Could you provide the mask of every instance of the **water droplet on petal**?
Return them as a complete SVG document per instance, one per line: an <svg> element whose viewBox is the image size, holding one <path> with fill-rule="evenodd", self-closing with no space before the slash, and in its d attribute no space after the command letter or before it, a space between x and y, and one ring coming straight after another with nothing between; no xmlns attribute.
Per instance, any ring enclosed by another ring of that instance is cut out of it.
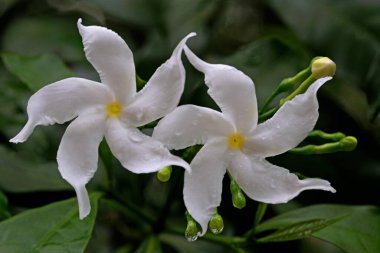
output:
<svg viewBox="0 0 380 253"><path fill-rule="evenodd" d="M133 142L137 143L141 143L143 140L143 136L139 135L141 134L135 133L131 133L129 136L130 140Z"/></svg>
<svg viewBox="0 0 380 253"><path fill-rule="evenodd" d="M181 132L175 132L175 134L174 132L175 136L179 137L180 136L184 134Z"/></svg>

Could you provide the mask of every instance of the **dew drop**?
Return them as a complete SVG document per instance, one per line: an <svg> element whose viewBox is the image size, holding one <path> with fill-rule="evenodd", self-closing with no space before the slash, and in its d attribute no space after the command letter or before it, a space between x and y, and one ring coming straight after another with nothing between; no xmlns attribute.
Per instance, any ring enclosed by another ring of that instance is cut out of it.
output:
<svg viewBox="0 0 380 253"><path fill-rule="evenodd" d="M188 242L193 242L197 240L198 239L198 235L193 235L191 236L185 236Z"/></svg>
<svg viewBox="0 0 380 253"><path fill-rule="evenodd" d="M217 229L215 228L210 229L213 234L219 234L223 231L224 227L222 227Z"/></svg>
<svg viewBox="0 0 380 253"><path fill-rule="evenodd" d="M181 132L175 132L175 134L174 132L175 136L179 137L180 136L184 134Z"/></svg>
<svg viewBox="0 0 380 253"><path fill-rule="evenodd" d="M143 137L137 133L131 133L129 137L132 142L137 143L141 143L143 141Z"/></svg>

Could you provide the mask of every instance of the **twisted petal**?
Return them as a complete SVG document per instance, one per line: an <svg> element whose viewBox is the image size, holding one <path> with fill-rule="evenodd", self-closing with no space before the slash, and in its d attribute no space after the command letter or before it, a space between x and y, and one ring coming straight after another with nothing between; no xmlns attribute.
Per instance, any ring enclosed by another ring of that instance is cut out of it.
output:
<svg viewBox="0 0 380 253"><path fill-rule="evenodd" d="M191 105L185 105L176 108L173 112L169 114L161 120L155 128L153 133L153 137L161 142L170 149L182 149L193 145L206 143L210 139L217 137L224 137L233 132L234 128L230 122L224 118L223 114L217 111L208 108Z"/></svg>
<svg viewBox="0 0 380 253"><path fill-rule="evenodd" d="M185 47L185 52L189 60L194 67L205 74L205 83L209 88L208 92L223 112L236 126L239 132L246 133L255 127L257 123L258 112L257 111L257 104L254 84L252 80L242 72L228 65L214 64L210 64L205 62L196 56L189 48Z"/></svg>
<svg viewBox="0 0 380 253"><path fill-rule="evenodd" d="M121 121L113 119L109 119L107 124L106 137L107 142L112 152L125 168L135 173L144 173L155 172L166 166L173 165L180 166L190 171L189 165L184 161L178 157L171 155L169 151L158 141L142 133L136 128L128 128L123 125Z"/></svg>
<svg viewBox="0 0 380 253"><path fill-rule="evenodd" d="M9 141L16 143L23 142L29 137L33 130L38 125L50 125L56 123L63 123L72 119L77 116L82 112L98 105L103 105L112 99L111 94L107 87L99 83L84 79L78 78L69 78L54 83L44 87L38 91L29 99L27 108L28 118L28 122L27 123L17 136Z"/></svg>
<svg viewBox="0 0 380 253"><path fill-rule="evenodd" d="M181 40L181 41L175 49L171 57L163 64L159 67L145 86L136 96L132 103L128 105L123 114L127 121L138 127L146 124L164 116L173 110L178 104L184 89L185 77L185 71L181 59L182 51L187 39L195 35L195 33L191 33Z"/></svg>
<svg viewBox="0 0 380 253"><path fill-rule="evenodd" d="M318 80L310 86L306 93L297 96L293 99L285 103L272 118L257 126L257 128L253 130L251 136L246 140L245 145L247 152L250 152L255 155L267 157L277 155L285 152L292 148L296 147L308 134L314 127L318 118L318 101L316 95L319 88L327 81L331 79L331 77L327 77Z"/></svg>
<svg viewBox="0 0 380 253"><path fill-rule="evenodd" d="M190 165L192 169L191 174L185 172L184 183L184 201L187 209L192 216L202 227L202 236L206 233L209 221L214 214L221 201L222 186L222 182L226 169L226 163L225 156L227 148L225 144L220 140L214 140L205 144L194 158Z"/></svg>
<svg viewBox="0 0 380 253"><path fill-rule="evenodd" d="M97 26L83 26L81 18L78 21L78 28L83 40L85 54L88 60L98 72L100 76L101 82L107 85L112 89L117 100L122 103L127 103L136 93L135 67L134 64L133 55L129 47L119 35L112 31L106 28Z"/></svg>
<svg viewBox="0 0 380 253"><path fill-rule="evenodd" d="M93 176L97 168L98 158L98 147L104 135L105 129L105 115L102 113L90 113L88 114L82 114L69 125L61 141L57 155L59 170L63 178L74 187L77 195L80 213L80 218L82 219L88 215L91 209L88 195L85 186L87 183Z"/></svg>
<svg viewBox="0 0 380 253"><path fill-rule="evenodd" d="M287 202L298 195L301 191L315 189L329 191L334 193L335 189L331 187L329 182L321 179L311 179L299 180L297 176L291 173L286 169L272 164L261 158L249 157L241 152L234 152L231 156L230 172L244 192L252 199L262 202L274 204Z"/></svg>

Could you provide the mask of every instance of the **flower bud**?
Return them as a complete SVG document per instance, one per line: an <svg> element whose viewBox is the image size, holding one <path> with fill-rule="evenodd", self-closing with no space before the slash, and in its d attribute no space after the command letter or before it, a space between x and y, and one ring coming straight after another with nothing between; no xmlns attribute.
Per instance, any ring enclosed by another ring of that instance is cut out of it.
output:
<svg viewBox="0 0 380 253"><path fill-rule="evenodd" d="M211 218L211 219L209 223L209 228L213 234L218 234L222 232L224 228L224 224L222 216L217 213Z"/></svg>
<svg viewBox="0 0 380 253"><path fill-rule="evenodd" d="M355 149L357 145L357 139L355 137L351 136L348 136L339 141L339 145L341 146L344 151L351 151Z"/></svg>
<svg viewBox="0 0 380 253"><path fill-rule="evenodd" d="M230 190L232 197L232 202L234 207L240 209L244 208L246 204L246 200L244 195L237 183L236 181L231 178L230 185Z"/></svg>
<svg viewBox="0 0 380 253"><path fill-rule="evenodd" d="M163 182L167 182L170 178L172 170L171 166L166 166L168 167L165 167L161 169L157 172L157 177L159 181Z"/></svg>
<svg viewBox="0 0 380 253"><path fill-rule="evenodd" d="M197 240L199 234L199 230L197 224L190 214L189 214L187 210L185 216L186 214L187 226L185 231L185 235L186 239L190 242L194 242L193 241Z"/></svg>
<svg viewBox="0 0 380 253"><path fill-rule="evenodd" d="M233 205L235 208L241 209L245 207L246 205L246 199L242 191L240 189L239 191L232 195L232 199Z"/></svg>
<svg viewBox="0 0 380 253"><path fill-rule="evenodd" d="M315 79L318 79L324 77L331 76L331 77L335 75L336 69L336 64L330 58L326 57L319 57L321 58L317 58L312 61L311 69L312 75Z"/></svg>

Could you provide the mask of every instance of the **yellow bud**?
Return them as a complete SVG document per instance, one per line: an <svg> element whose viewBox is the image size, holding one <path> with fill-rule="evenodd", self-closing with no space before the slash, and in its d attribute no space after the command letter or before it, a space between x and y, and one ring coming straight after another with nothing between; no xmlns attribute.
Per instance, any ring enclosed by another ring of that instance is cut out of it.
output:
<svg viewBox="0 0 380 253"><path fill-rule="evenodd" d="M331 77L335 75L336 69L336 64L330 58L326 57L319 57L321 58L316 58L316 59L312 61L311 71L314 78L317 79L324 77L331 76Z"/></svg>

